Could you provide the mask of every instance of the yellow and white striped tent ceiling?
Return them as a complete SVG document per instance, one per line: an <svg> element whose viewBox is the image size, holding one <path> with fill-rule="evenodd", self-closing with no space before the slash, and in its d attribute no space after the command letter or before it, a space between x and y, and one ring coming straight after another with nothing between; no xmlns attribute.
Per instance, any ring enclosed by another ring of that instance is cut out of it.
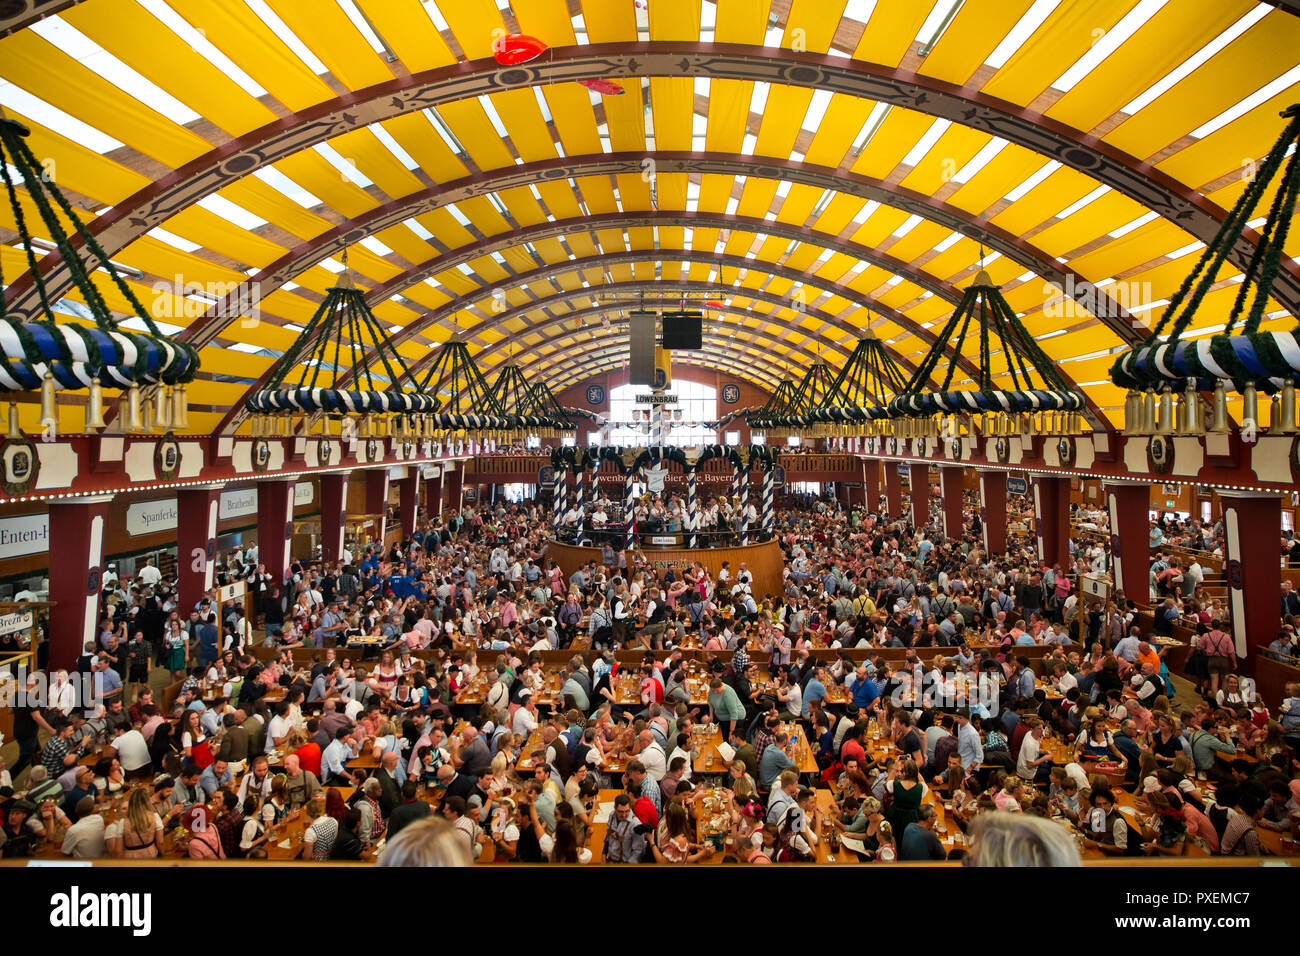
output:
<svg viewBox="0 0 1300 956"><path fill-rule="evenodd" d="M677 358L726 369L769 389L819 358L837 367L869 325L908 368L919 360L982 263L1047 352L1112 425L1122 424L1123 394L1107 378L1116 351L1145 337L1280 129L1279 111L1300 99L1300 4L1289 0L594 0L30 0L0 23L0 108L32 129L29 143L165 330L201 346L202 372L190 390L192 430L203 434L233 427L244 399L293 340L342 268L342 253L409 365L426 368L438 344L459 332L489 379L510 359L556 390L624 362L628 309L690 293L722 302L707 312L705 350ZM11 209L0 209L0 260L13 312L31 306ZM1225 268L1192 325L1203 336L1221 329L1241 278L1240 261ZM1264 327L1292 327L1300 310L1300 271L1289 261ZM538 60L507 68L492 59L494 38L522 32L550 46ZM258 309L227 315L220 300L243 282L259 291ZM604 97L575 81L613 78L627 93ZM111 308L126 306L100 271L94 274ZM60 427L79 429L82 414L70 398ZM76 293L50 279L75 314ZM36 406L23 406L23 426L35 426Z"/></svg>

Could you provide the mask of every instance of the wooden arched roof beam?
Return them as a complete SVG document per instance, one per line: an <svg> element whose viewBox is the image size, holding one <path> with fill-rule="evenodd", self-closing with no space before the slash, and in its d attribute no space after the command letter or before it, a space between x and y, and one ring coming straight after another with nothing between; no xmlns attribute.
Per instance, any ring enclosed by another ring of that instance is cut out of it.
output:
<svg viewBox="0 0 1300 956"><path fill-rule="evenodd" d="M832 56L767 47L687 41L583 45L549 50L547 58L506 68L489 59L467 62L403 77L347 94L271 123L212 150L124 200L89 226L109 256L191 204L265 165L363 126L411 111L499 91L575 80L648 76L747 80L828 90L919 111L1001 137L1093 177L1209 243L1225 217L1225 211L1192 188L1095 137L1010 102L901 69ZM1287 262L1275 283L1274 296L1290 313L1300 317L1300 267ZM37 315L38 302L30 275L23 275L11 287L10 312L29 319ZM54 299L68 290L72 279L56 254L50 254L39 264ZM1232 248L1231 261L1244 272L1255 245L1254 234L1242 237Z"/></svg>

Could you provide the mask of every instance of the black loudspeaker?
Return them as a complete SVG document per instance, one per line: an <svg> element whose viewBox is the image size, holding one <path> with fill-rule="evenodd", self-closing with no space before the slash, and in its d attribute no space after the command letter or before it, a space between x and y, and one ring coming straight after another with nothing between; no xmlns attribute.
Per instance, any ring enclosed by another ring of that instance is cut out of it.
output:
<svg viewBox="0 0 1300 956"><path fill-rule="evenodd" d="M698 311L677 311L675 312L664 312L662 316L662 346L668 350L702 350L702 313Z"/></svg>
<svg viewBox="0 0 1300 956"><path fill-rule="evenodd" d="M629 313L630 327L629 365L629 383L636 385L651 385L654 380L657 313L650 311L633 311Z"/></svg>

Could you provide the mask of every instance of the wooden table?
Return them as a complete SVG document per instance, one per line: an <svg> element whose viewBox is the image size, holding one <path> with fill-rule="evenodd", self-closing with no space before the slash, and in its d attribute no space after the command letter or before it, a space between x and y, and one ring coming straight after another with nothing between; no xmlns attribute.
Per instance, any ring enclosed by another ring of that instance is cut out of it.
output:
<svg viewBox="0 0 1300 956"><path fill-rule="evenodd" d="M592 851L592 863L599 863L603 861L603 854L607 825L604 821L588 826L585 846ZM612 804L618 795L625 791L618 789L600 789L597 796L597 805L604 803ZM614 812L611 806L610 814Z"/></svg>
<svg viewBox="0 0 1300 956"><path fill-rule="evenodd" d="M819 770L812 747L811 747L801 724L789 723L781 723L780 728L789 734L789 747L798 750L798 759L791 755L791 759L795 760L796 768L800 774L817 774Z"/></svg>
<svg viewBox="0 0 1300 956"><path fill-rule="evenodd" d="M717 774L726 772L728 768L718 752L718 746L723 743L720 727L714 724L700 725L696 724L696 732L691 741L692 750L698 750L698 755L693 760L691 769L694 774Z"/></svg>
<svg viewBox="0 0 1300 956"><path fill-rule="evenodd" d="M295 818L281 823L272 828L273 834L264 845L267 852L267 860L288 861L297 859L301 853L303 845L303 838L307 825L305 814L300 814ZM372 862L376 859L373 846L362 852L360 860L364 862ZM286 848L279 845L286 840L290 843ZM351 788L336 788L342 791Z"/></svg>
<svg viewBox="0 0 1300 956"><path fill-rule="evenodd" d="M645 706L640 698L640 679L637 674L626 671L620 671L615 680L613 690L615 701L619 706L629 708ZM708 676L702 672L690 677L688 671L687 684L691 706L707 707L709 694Z"/></svg>

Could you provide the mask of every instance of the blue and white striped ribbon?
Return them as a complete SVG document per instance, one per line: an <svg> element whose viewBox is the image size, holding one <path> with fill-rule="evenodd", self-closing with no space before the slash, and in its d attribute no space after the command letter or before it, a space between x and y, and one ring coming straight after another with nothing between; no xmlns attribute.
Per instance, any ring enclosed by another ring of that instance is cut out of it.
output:
<svg viewBox="0 0 1300 956"><path fill-rule="evenodd" d="M749 528L748 511L750 468L746 465L741 471L740 484L741 532L741 545L749 545Z"/></svg>
<svg viewBox="0 0 1300 956"><path fill-rule="evenodd" d="M566 464L566 467L562 468L558 479L559 485L560 514L562 519L568 509L568 468Z"/></svg>
<svg viewBox="0 0 1300 956"><path fill-rule="evenodd" d="M655 400L652 404L651 433L651 447L662 447L663 443L663 403ZM660 397L656 392L655 398Z"/></svg>
<svg viewBox="0 0 1300 956"><path fill-rule="evenodd" d="M634 542L634 512L635 490L635 480L638 472L634 470L627 473L626 480L624 509L625 531L625 549L632 549Z"/></svg>
<svg viewBox="0 0 1300 956"><path fill-rule="evenodd" d="M558 538L563 516L561 496L563 469L556 468L554 472L552 483L553 529L554 536Z"/></svg>
<svg viewBox="0 0 1300 956"><path fill-rule="evenodd" d="M697 547L697 535L699 519L697 509L696 486L696 470L692 468L687 471L687 526L689 533L688 547L693 550Z"/></svg>
<svg viewBox="0 0 1300 956"><path fill-rule="evenodd" d="M585 529L585 513L584 490L585 467L580 466L575 470L574 485L575 504L578 511L578 517L576 543L581 544Z"/></svg>
<svg viewBox="0 0 1300 956"><path fill-rule="evenodd" d="M765 539L771 539L774 526L774 468L769 464L763 469L761 499L761 526Z"/></svg>

